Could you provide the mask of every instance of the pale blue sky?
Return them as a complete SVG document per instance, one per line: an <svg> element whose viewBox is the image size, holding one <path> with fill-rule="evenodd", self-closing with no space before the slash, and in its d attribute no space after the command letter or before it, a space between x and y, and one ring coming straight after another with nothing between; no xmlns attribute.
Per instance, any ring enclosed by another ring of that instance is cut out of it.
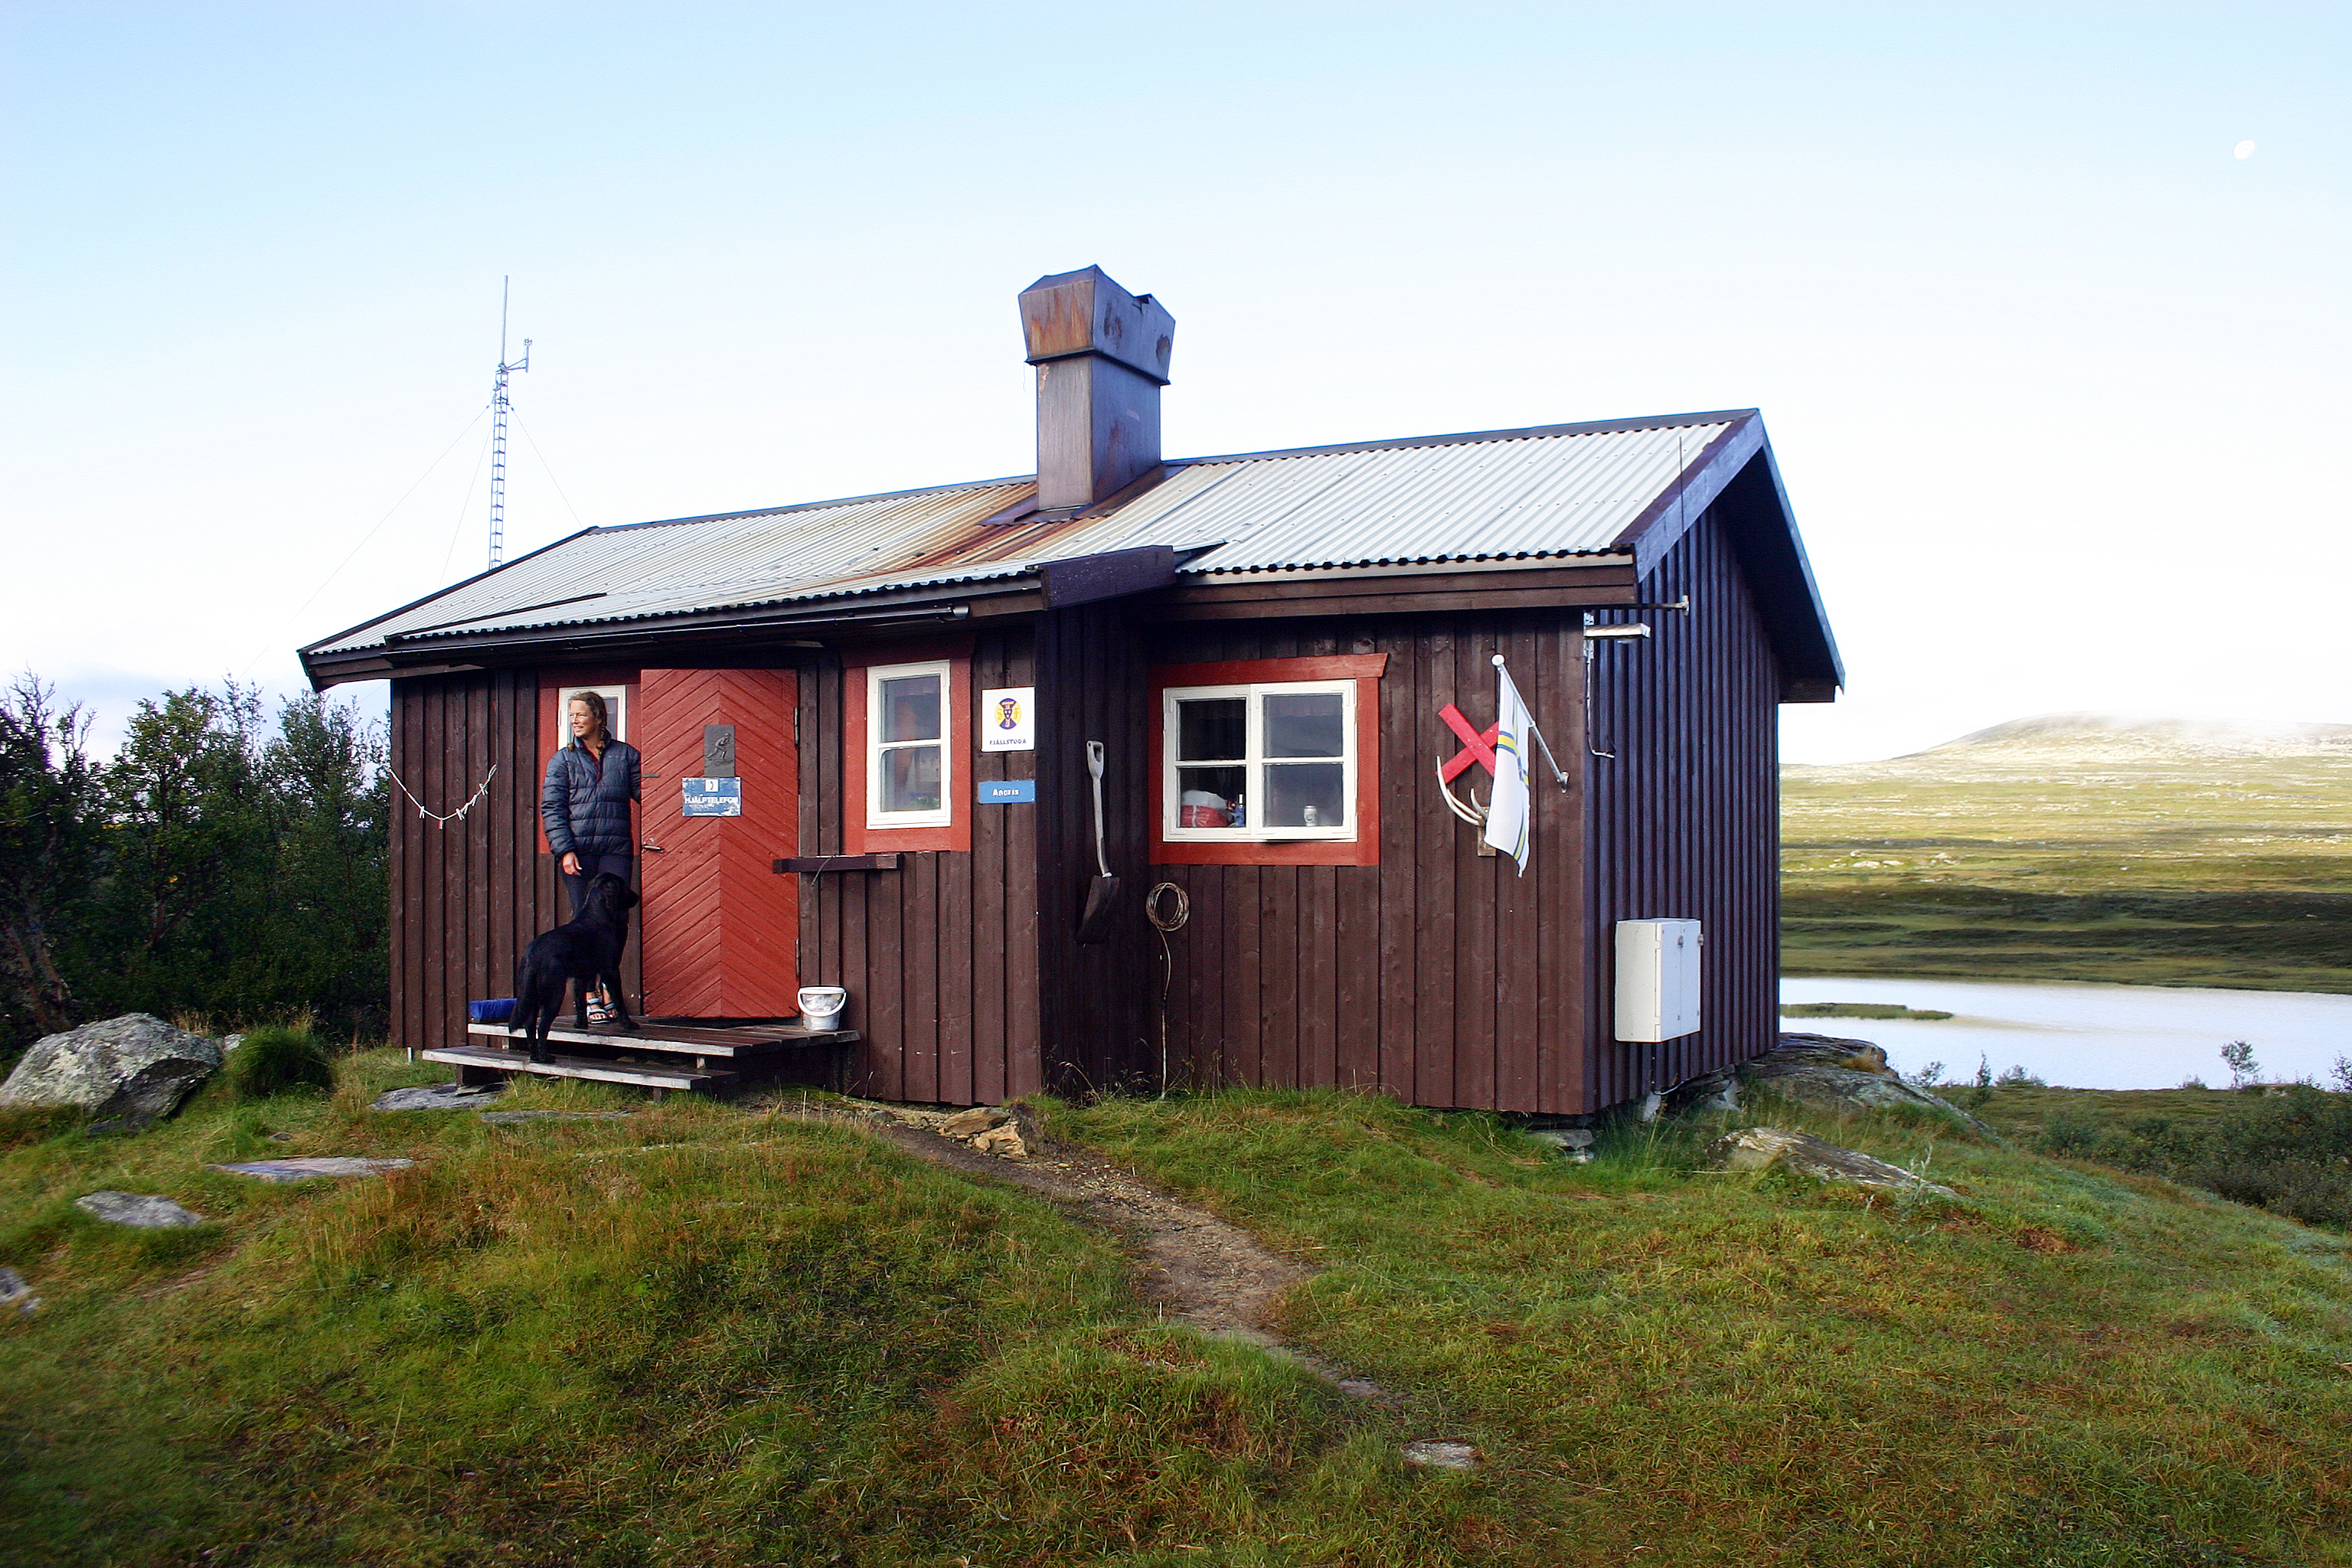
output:
<svg viewBox="0 0 2352 1568"><path fill-rule="evenodd" d="M136 695L233 673L292 689L293 647L478 568L487 507L478 471L501 274L514 275L515 333L539 344L518 389L509 541L521 550L577 528L1027 471L1031 412L1012 296L1038 274L1094 263L1168 303L1180 323L1165 424L1171 456L1741 405L1763 408L1853 677L1839 706L1788 710L1788 754L1820 761L1908 750L2002 718L2069 708L2349 721L2346 445L2352 13L2343 6L1608 6L17 5L0 7L0 120L5 141L0 477L16 592L0 626L0 667L36 668L116 718Z"/></svg>

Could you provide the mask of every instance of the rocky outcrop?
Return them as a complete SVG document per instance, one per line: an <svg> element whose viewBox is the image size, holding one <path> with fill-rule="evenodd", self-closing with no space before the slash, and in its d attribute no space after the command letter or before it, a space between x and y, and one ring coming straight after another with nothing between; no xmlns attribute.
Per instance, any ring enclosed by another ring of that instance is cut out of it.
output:
<svg viewBox="0 0 2352 1568"><path fill-rule="evenodd" d="M1748 1173L1778 1167L1815 1180L1896 1194L1925 1193L1948 1198L1958 1196L1951 1190L1887 1163L1800 1131L1757 1126L1729 1133L1708 1146L1707 1163L1710 1169Z"/></svg>
<svg viewBox="0 0 2352 1568"><path fill-rule="evenodd" d="M361 1176L409 1168L415 1162L404 1158L375 1158L351 1156L316 1156L213 1164L209 1169L243 1175L278 1184L324 1177Z"/></svg>
<svg viewBox="0 0 2352 1568"><path fill-rule="evenodd" d="M0 1267L0 1315L31 1317L38 1311L42 1304L32 1285L13 1268Z"/></svg>
<svg viewBox="0 0 2352 1568"><path fill-rule="evenodd" d="M1454 1470L1469 1470L1477 1468L1483 1458L1474 1446L1446 1441L1421 1440L1403 1444L1401 1452L1403 1462L1412 1466Z"/></svg>
<svg viewBox="0 0 2352 1568"><path fill-rule="evenodd" d="M159 1195L133 1194L110 1190L90 1193L75 1200L76 1206L101 1221L134 1228L170 1228L192 1226L205 1223L204 1218L171 1199Z"/></svg>
<svg viewBox="0 0 2352 1568"><path fill-rule="evenodd" d="M1029 1148L1015 1111L1003 1106L976 1106L947 1116L934 1129L942 1136L962 1142L981 1152L1013 1159L1026 1158Z"/></svg>
<svg viewBox="0 0 2352 1568"><path fill-rule="evenodd" d="M381 1094L370 1104L373 1110L387 1112L429 1110L478 1110L494 1101L506 1090L504 1083L478 1085L445 1083L390 1089Z"/></svg>
<svg viewBox="0 0 2352 1568"><path fill-rule="evenodd" d="M92 1115L92 1131L133 1131L170 1115L224 1060L217 1041L183 1030L148 1014L131 1014L47 1037L33 1044L0 1089L0 1106L69 1106Z"/></svg>
<svg viewBox="0 0 2352 1568"><path fill-rule="evenodd" d="M1780 1035L1777 1047L1759 1058L1712 1072L1676 1086L1669 1097L1669 1109L1737 1110L1742 1087L1759 1089L1807 1107L1837 1114L1906 1108L1938 1112L1989 1141L1999 1141L1990 1129L1965 1111L1927 1089L1905 1081L1889 1068L1884 1050L1870 1041L1792 1033Z"/></svg>

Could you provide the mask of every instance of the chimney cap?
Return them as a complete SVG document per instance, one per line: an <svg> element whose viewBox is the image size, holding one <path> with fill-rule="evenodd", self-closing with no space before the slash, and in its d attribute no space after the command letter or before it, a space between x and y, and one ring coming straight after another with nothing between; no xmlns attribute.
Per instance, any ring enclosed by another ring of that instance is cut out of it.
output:
<svg viewBox="0 0 2352 1568"><path fill-rule="evenodd" d="M1035 364L1091 353L1105 356L1164 385L1168 384L1174 323L1172 315L1150 294L1133 296L1095 265L1074 271L1043 277L1022 292L1019 300L1029 363Z"/></svg>

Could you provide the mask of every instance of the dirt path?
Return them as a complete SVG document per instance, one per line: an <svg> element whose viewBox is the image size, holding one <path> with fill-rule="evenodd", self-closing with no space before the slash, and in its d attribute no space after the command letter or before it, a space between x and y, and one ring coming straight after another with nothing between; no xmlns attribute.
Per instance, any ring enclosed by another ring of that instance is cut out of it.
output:
<svg viewBox="0 0 2352 1568"><path fill-rule="evenodd" d="M1283 1340L1273 1329L1273 1308L1282 1292L1311 1277L1315 1269L1270 1250L1247 1231L1159 1191L1101 1155L1044 1137L1029 1116L1020 1116L1016 1124L1029 1152L1022 1159L984 1152L937 1131L946 1115L919 1108L854 1100L834 1115L875 1131L908 1153L973 1178L1003 1183L1032 1192L1118 1237L1139 1263L1142 1289L1171 1319L1294 1361L1346 1392L1365 1398L1384 1398L1381 1389Z"/></svg>

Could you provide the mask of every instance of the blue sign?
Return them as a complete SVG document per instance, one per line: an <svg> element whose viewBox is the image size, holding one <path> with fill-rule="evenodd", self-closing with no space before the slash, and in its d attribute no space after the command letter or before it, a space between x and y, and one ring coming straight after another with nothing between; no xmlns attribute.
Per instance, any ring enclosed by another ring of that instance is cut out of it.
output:
<svg viewBox="0 0 2352 1568"><path fill-rule="evenodd" d="M1034 779L1025 780L980 781L978 787L978 801L982 804L1035 803L1036 784Z"/></svg>
<svg viewBox="0 0 2352 1568"><path fill-rule="evenodd" d="M683 780L684 816L739 816L742 814L741 782L740 778L715 778L688 777Z"/></svg>

